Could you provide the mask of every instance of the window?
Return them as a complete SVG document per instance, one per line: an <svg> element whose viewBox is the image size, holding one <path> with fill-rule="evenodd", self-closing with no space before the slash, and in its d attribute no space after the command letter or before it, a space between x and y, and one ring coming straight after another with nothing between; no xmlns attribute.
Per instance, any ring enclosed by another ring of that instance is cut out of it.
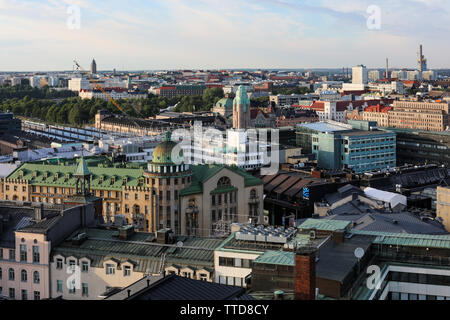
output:
<svg viewBox="0 0 450 320"><path fill-rule="evenodd" d="M23 282L27 282L27 274L26 270L22 270L21 273L21 281Z"/></svg>
<svg viewBox="0 0 450 320"><path fill-rule="evenodd" d="M35 284L39 284L40 282L40 275L38 271L35 271L33 274L33 281Z"/></svg>
<svg viewBox="0 0 450 320"><path fill-rule="evenodd" d="M0 268L0 281L2 278L2 268Z"/></svg>
<svg viewBox="0 0 450 320"><path fill-rule="evenodd" d="M40 259L39 246L33 246L33 263L39 263L40 261Z"/></svg>
<svg viewBox="0 0 450 320"><path fill-rule="evenodd" d="M199 277L200 275L200 280L203 281L207 281L208 280L208 276L205 274L200 274Z"/></svg>
<svg viewBox="0 0 450 320"><path fill-rule="evenodd" d="M106 274L108 275L115 274L115 266L111 264L107 264L106 267Z"/></svg>
<svg viewBox="0 0 450 320"><path fill-rule="evenodd" d="M130 276L131 274L131 267L129 266L125 266L124 269L124 277Z"/></svg>
<svg viewBox="0 0 450 320"><path fill-rule="evenodd" d="M34 300L40 300L40 292L38 291L34 291Z"/></svg>
<svg viewBox="0 0 450 320"><path fill-rule="evenodd" d="M63 267L63 259L59 258L56 260L56 269L62 269Z"/></svg>
<svg viewBox="0 0 450 320"><path fill-rule="evenodd" d="M15 299L15 289L13 288L9 288L9 298L11 299Z"/></svg>
<svg viewBox="0 0 450 320"><path fill-rule="evenodd" d="M227 177L222 177L218 182L217 187L221 187L230 186L231 184L231 180Z"/></svg>
<svg viewBox="0 0 450 320"><path fill-rule="evenodd" d="M15 274L14 269L10 268L8 272L9 278L10 281L14 281L15 279Z"/></svg>
<svg viewBox="0 0 450 320"><path fill-rule="evenodd" d="M82 296L88 296L88 283L82 283Z"/></svg>
<svg viewBox="0 0 450 320"><path fill-rule="evenodd" d="M27 290L23 290L21 291L22 299L23 300L28 300Z"/></svg>
<svg viewBox="0 0 450 320"><path fill-rule="evenodd" d="M57 280L57 286L56 284L57 290L57 292L62 293L63 291L63 281L61 280Z"/></svg>
<svg viewBox="0 0 450 320"><path fill-rule="evenodd" d="M20 245L20 261L22 262L26 262L27 260L27 249L26 245Z"/></svg>
<svg viewBox="0 0 450 320"><path fill-rule="evenodd" d="M88 267L88 263L87 261L83 261L82 264L82 272L88 272L89 266Z"/></svg>
<svg viewBox="0 0 450 320"><path fill-rule="evenodd" d="M234 265L234 259L232 258L223 257L219 257L219 264L220 266L233 267Z"/></svg>

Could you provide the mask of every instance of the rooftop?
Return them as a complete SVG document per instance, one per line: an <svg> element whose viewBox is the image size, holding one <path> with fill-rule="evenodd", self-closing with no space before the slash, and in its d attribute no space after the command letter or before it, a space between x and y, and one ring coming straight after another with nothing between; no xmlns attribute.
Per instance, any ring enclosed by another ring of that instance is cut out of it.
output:
<svg viewBox="0 0 450 320"><path fill-rule="evenodd" d="M178 246L174 244L161 244L155 243L155 234L141 232L132 234L127 240L120 240L118 237L118 231L90 228L87 229L81 229L75 232L63 242L53 249L53 256L60 254L67 257L74 256L79 258L86 257L90 258L92 266L102 266L103 262L113 257L123 262L128 261L132 261L137 271L155 274L160 272L161 255L166 254L165 262L167 266L175 264L189 265L195 267L214 266L214 251L221 243L222 239L199 238L177 237L175 243L182 242L183 246ZM81 233L86 233L88 239L80 244L73 243L71 239Z"/></svg>
<svg viewBox="0 0 450 320"><path fill-rule="evenodd" d="M344 230L352 223L349 221L330 220L324 219L308 219L302 223L298 228L301 229L314 229L322 231L333 231Z"/></svg>

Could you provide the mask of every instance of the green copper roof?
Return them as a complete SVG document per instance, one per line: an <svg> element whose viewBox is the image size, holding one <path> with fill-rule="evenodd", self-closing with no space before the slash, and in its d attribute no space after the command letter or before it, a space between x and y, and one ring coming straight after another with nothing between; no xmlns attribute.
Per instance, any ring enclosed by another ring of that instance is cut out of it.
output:
<svg viewBox="0 0 450 320"><path fill-rule="evenodd" d="M233 102L233 104L237 111L238 106L241 105L243 106L243 110L245 113L250 106L250 100L247 93L245 86L240 85L236 93L236 96Z"/></svg>
<svg viewBox="0 0 450 320"><path fill-rule="evenodd" d="M205 182L218 173L222 169L226 168L244 177L245 179L245 187L254 186L263 184L262 180L255 177L251 175L242 169L235 166L213 165L199 165L191 167L193 174L193 178L191 186L185 189L180 192L181 195L185 195L198 194L203 192L203 183Z"/></svg>
<svg viewBox="0 0 450 320"><path fill-rule="evenodd" d="M253 261L253 263L269 264L276 265L295 266L295 256L294 252L278 251L266 251L266 252Z"/></svg>
<svg viewBox="0 0 450 320"><path fill-rule="evenodd" d="M231 109L233 106L233 101L231 99L227 98L223 98L216 103L216 107L219 107L227 109Z"/></svg>
<svg viewBox="0 0 450 320"><path fill-rule="evenodd" d="M184 160L183 156L183 152L180 147L179 154L173 155L174 148L178 145L176 142L171 141L171 133L167 132L163 142L156 147L153 152L152 159L152 164L181 164Z"/></svg>
<svg viewBox="0 0 450 320"><path fill-rule="evenodd" d="M301 229L313 229L325 231L331 231L344 230L352 223L349 221L331 220L325 219L308 219L302 223L298 228Z"/></svg>
<svg viewBox="0 0 450 320"><path fill-rule="evenodd" d="M85 160L83 156L79 161L79 163L77 169L75 173L75 175L80 176L86 176L90 175L90 173Z"/></svg>
<svg viewBox="0 0 450 320"><path fill-rule="evenodd" d="M8 176L7 179L20 179L28 181L30 185L43 186L62 187L75 188L76 184L76 173L79 167L73 164L65 164L29 163L25 163ZM146 186L144 176L143 178L144 168L123 168L107 167L91 166L88 160L86 169L90 172L91 178L91 189L98 190L102 190L121 191L125 180L127 186L138 187L140 179L142 183L142 186Z"/></svg>
<svg viewBox="0 0 450 320"><path fill-rule="evenodd" d="M417 247L434 248L441 248L450 249L450 235L439 235L417 234L395 233L380 232L370 231L356 230L352 229L351 233L358 235L367 235L376 237L373 243L377 244L390 245L396 245Z"/></svg>

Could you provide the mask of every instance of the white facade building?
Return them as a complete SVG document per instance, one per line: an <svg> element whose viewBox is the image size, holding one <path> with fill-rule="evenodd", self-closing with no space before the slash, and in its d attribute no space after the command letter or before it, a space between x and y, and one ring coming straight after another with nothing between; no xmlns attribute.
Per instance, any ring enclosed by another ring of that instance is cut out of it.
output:
<svg viewBox="0 0 450 320"><path fill-rule="evenodd" d="M70 80L69 79L68 88L69 90L73 91L78 92L83 89L84 90L86 90L90 88L90 81L86 79L80 78L75 78Z"/></svg>
<svg viewBox="0 0 450 320"><path fill-rule="evenodd" d="M367 69L364 65L360 65L352 68L352 83L355 84L367 84L368 82L368 73Z"/></svg>
<svg viewBox="0 0 450 320"><path fill-rule="evenodd" d="M40 82L41 78L37 77L31 77L29 78L30 86L34 88L39 88L41 87Z"/></svg>

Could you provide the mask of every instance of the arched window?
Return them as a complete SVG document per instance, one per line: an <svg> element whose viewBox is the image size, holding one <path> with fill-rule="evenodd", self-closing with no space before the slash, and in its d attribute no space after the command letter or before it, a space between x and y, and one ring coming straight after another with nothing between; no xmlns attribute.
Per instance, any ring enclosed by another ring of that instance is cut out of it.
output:
<svg viewBox="0 0 450 320"><path fill-rule="evenodd" d="M9 272L9 280L14 281L15 279L14 269L10 268L8 274Z"/></svg>
<svg viewBox="0 0 450 320"><path fill-rule="evenodd" d="M35 284L39 284L40 282L40 276L38 271L35 271L33 274L33 280Z"/></svg>
<svg viewBox="0 0 450 320"><path fill-rule="evenodd" d="M140 214L140 206L139 205L135 205L134 208L134 213L136 214Z"/></svg>
<svg viewBox="0 0 450 320"><path fill-rule="evenodd" d="M26 270L22 270L21 273L21 281L23 282L27 282L27 274Z"/></svg>
<svg viewBox="0 0 450 320"><path fill-rule="evenodd" d="M220 178L218 182L217 187L222 187L231 186L231 180L227 177L224 177Z"/></svg>

